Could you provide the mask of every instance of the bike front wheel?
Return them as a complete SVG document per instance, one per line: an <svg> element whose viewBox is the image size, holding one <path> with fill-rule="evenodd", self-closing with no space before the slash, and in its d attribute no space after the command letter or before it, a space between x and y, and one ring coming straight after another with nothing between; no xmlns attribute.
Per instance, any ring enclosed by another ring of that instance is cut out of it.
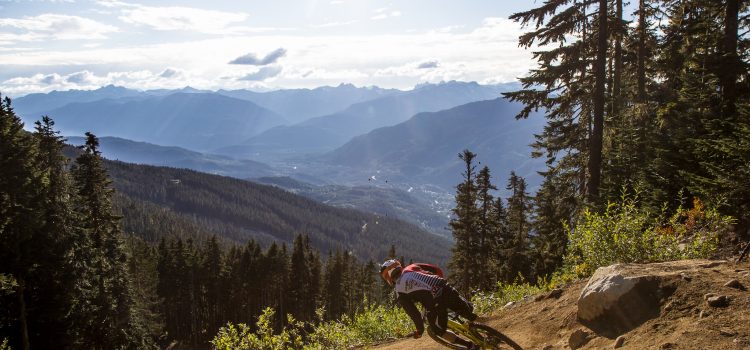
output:
<svg viewBox="0 0 750 350"><path fill-rule="evenodd" d="M507 336L491 327L481 324L471 324L469 327L476 336L482 340L482 344L476 344L485 349L506 349L523 350L523 348Z"/></svg>

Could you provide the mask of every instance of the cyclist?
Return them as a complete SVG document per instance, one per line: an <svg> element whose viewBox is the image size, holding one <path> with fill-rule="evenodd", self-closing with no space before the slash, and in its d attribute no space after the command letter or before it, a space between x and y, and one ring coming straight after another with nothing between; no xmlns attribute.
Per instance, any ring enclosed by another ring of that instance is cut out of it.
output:
<svg viewBox="0 0 750 350"><path fill-rule="evenodd" d="M413 264L403 267L398 260L390 259L383 263L380 270L381 276L389 285L394 286L398 301L413 321L417 329L412 335L415 339L422 336L424 329L423 320L415 304L419 302L426 311L426 316L430 327L435 330L436 334L447 341L471 349L476 349L474 344L459 337L447 329L447 308L452 310L470 321L476 320L478 316L473 313L473 306L456 291L444 278L442 270L436 266L428 264Z"/></svg>

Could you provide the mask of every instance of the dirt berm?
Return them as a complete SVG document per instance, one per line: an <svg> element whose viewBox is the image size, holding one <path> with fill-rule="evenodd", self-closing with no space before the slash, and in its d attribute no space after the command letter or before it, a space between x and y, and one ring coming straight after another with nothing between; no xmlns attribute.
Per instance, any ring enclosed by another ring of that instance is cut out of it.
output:
<svg viewBox="0 0 750 350"><path fill-rule="evenodd" d="M486 323L509 336L526 349L552 350L559 349L750 349L750 264L703 260L687 260L666 263L618 265L598 271L591 280L581 280L563 287L559 291L528 297L523 301L493 312ZM419 339L405 339L372 347L381 350L445 349L426 336ZM586 311L583 300L579 316L579 300L588 284L585 295L597 297L587 301ZM615 297L597 295L607 288L615 290ZM632 287L622 291L623 280Z"/></svg>

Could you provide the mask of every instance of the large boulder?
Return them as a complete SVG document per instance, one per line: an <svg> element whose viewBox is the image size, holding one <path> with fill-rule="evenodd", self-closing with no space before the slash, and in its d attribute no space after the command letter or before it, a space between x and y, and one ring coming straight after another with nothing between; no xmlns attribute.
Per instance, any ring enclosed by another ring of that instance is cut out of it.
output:
<svg viewBox="0 0 750 350"><path fill-rule="evenodd" d="M617 264L597 269L579 296L577 317L580 322L601 335L611 338L615 338L620 335L659 315L662 302L675 291L677 283L681 280L679 272L672 269L660 270L651 268L643 269L644 265L634 264Z"/></svg>

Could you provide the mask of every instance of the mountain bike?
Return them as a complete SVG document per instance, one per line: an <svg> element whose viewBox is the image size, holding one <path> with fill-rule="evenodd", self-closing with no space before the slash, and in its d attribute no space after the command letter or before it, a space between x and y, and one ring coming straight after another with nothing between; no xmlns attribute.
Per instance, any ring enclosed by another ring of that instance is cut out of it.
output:
<svg viewBox="0 0 750 350"><path fill-rule="evenodd" d="M477 345L482 349L506 349L523 350L523 348L508 337L495 329L486 325L470 322L463 319L454 313L449 313L447 328L457 335L472 342ZM452 349L465 350L465 347L449 342L437 335L432 327L427 326L427 334L434 340L444 346ZM429 324L425 314L422 314L425 324Z"/></svg>

